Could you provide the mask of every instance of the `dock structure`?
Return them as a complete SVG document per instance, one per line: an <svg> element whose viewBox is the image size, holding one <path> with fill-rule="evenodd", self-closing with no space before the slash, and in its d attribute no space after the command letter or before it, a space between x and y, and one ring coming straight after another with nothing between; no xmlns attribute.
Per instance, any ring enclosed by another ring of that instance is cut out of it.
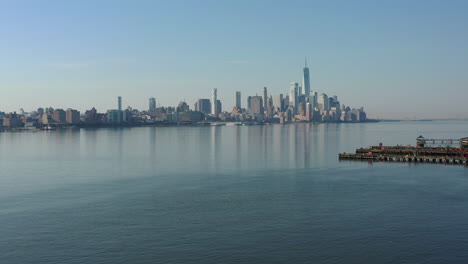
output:
<svg viewBox="0 0 468 264"><path fill-rule="evenodd" d="M384 146L382 143L377 146L372 146L368 148L363 148L357 149L355 153L339 153L339 159L342 160L378 161L397 162L430 163L449 164L455 164L468 166L468 137L459 139L426 139L421 136L416 139L417 142L416 146ZM447 146L430 147L435 144L447 144ZM460 143L458 147L450 146L456 143Z"/></svg>

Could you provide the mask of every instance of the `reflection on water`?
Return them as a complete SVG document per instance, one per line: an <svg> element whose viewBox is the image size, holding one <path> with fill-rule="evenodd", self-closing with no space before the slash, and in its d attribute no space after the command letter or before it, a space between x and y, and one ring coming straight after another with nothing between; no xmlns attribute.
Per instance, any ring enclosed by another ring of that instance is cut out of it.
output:
<svg viewBox="0 0 468 264"><path fill-rule="evenodd" d="M383 142L387 144L414 144L415 137L421 134L429 136L454 138L466 136L468 126L466 122L423 122L418 123L404 122L400 123L338 124L301 124L256 126L170 127L147 127L104 129L66 129L53 131L28 133L0 133L0 164L3 170L0 185L4 187L17 182L14 178L23 178L25 183L31 180L46 185L49 181L67 183L83 180L122 177L152 176L167 173L220 173L224 172L269 169L294 169L352 167L360 168L368 165L360 163L340 163L337 157L338 153ZM28 166L23 165L28 161Z"/></svg>

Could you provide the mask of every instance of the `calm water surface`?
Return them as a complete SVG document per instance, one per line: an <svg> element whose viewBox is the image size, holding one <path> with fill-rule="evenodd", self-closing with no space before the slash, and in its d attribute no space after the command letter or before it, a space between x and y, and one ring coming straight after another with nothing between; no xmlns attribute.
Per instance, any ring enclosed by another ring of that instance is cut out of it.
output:
<svg viewBox="0 0 468 264"><path fill-rule="evenodd" d="M468 169L462 166L421 164L338 162L337 153L380 143L414 145L416 137L457 138L468 136L468 122L455 121L354 124L308 124L237 127L179 127L61 130L46 132L0 134L0 263L468 263Z"/></svg>

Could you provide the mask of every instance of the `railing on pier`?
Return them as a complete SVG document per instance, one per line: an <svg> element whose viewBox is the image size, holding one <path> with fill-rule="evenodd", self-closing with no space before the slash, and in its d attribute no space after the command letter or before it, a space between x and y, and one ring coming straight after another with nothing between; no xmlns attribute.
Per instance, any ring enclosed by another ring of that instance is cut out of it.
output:
<svg viewBox="0 0 468 264"><path fill-rule="evenodd" d="M417 147L423 148L427 145L451 145L458 144L460 145L460 149L468 149L468 137L463 138L459 139L427 139L422 136L420 136L416 139L417 143Z"/></svg>

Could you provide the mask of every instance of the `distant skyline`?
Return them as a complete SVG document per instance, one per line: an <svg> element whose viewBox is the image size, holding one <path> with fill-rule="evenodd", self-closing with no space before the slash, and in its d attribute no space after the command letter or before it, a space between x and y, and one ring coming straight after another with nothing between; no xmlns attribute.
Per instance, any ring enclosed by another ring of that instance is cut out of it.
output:
<svg viewBox="0 0 468 264"><path fill-rule="evenodd" d="M0 2L0 91L0 111L29 111L39 107L72 108L83 111L94 106L101 112L117 107L117 96L122 96L124 109L129 105L140 110L148 109L148 99L153 96L159 106L174 106L184 99L192 109L197 99L211 97L213 88L217 88L217 98L222 101L223 110L230 111L235 104L236 91L241 91L243 107L249 95L262 94L263 87L268 87L268 94L288 94L290 82L301 83L305 56L310 70L310 90L329 95L338 95L340 102L353 107L364 107L370 118L404 119L445 118L468 118L468 110L465 105L468 97L468 30L468 1L297 1L217 1L213 0L199 1L182 0L168 1L123 1L113 0L91 1L35 1L21 0Z"/></svg>

